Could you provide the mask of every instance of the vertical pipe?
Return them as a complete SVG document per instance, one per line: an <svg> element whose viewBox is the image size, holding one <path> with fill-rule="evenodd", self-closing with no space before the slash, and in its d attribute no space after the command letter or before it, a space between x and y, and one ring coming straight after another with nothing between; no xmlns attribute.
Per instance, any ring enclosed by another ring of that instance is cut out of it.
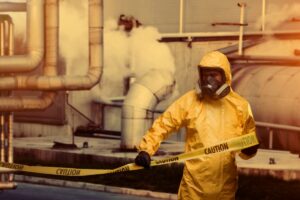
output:
<svg viewBox="0 0 300 200"><path fill-rule="evenodd" d="M4 159L4 149L5 151L4 144L4 139L5 141L4 134L4 115L2 112L0 117L1 133L1 152L0 150L1 154L1 159L0 157L1 162L2 162L6 161Z"/></svg>
<svg viewBox="0 0 300 200"><path fill-rule="evenodd" d="M4 25L4 21L0 21L0 56L4 56L4 47L5 49L4 40L5 34Z"/></svg>
<svg viewBox="0 0 300 200"><path fill-rule="evenodd" d="M183 33L183 14L184 0L180 0L179 15L179 32L180 34Z"/></svg>
<svg viewBox="0 0 300 200"><path fill-rule="evenodd" d="M10 163L13 163L13 114L14 113L10 112L8 114L8 151L8 160L6 160ZM10 56L14 55L14 25L12 21L9 24L8 40L9 44L8 49L8 55ZM14 178L14 175L10 173L8 178L10 182L12 182Z"/></svg>
<svg viewBox="0 0 300 200"><path fill-rule="evenodd" d="M3 114L1 111L0 116L0 161L3 162L4 162L4 133L3 128L4 130L3 118ZM4 175L0 174L0 182L4 182L5 180L3 179L5 179Z"/></svg>
<svg viewBox="0 0 300 200"><path fill-rule="evenodd" d="M269 132L269 149L272 149L273 147L273 129L270 129Z"/></svg>
<svg viewBox="0 0 300 200"><path fill-rule="evenodd" d="M13 163L13 158L14 160L13 153L13 116L14 116L12 112L10 113L9 114L9 119L8 123L9 133L9 146L8 155L9 153L8 161L9 163ZM9 176L9 181L12 182L14 178L14 176L15 175L11 174Z"/></svg>
<svg viewBox="0 0 300 200"><path fill-rule="evenodd" d="M4 135L3 128L2 117L2 113L0 113L0 161L3 162L4 160ZM0 56L3 56L4 54L4 38L5 34L4 29L4 22L2 19L0 22ZM2 175L0 175L0 182L4 182L4 176ZM1 97L1 92L0 95Z"/></svg>
<svg viewBox="0 0 300 200"><path fill-rule="evenodd" d="M8 161L8 162L12 163L13 161L13 142L12 144L13 138L13 115L14 117L13 113L9 113L9 122L8 120L9 128L9 142L10 140L9 147L9 156L10 154Z"/></svg>
<svg viewBox="0 0 300 200"><path fill-rule="evenodd" d="M5 162L5 140L4 123L4 117L3 113L0 113L0 130L1 128L0 137L0 160L1 162ZM5 53L5 43L4 45L5 39L5 25L4 20L1 20L0 23L0 56L3 56ZM3 179L5 178L2 174L0 177L0 182L2 181L6 181ZM1 92L0 95L1 97Z"/></svg>
<svg viewBox="0 0 300 200"><path fill-rule="evenodd" d="M9 25L9 36L8 41L9 39L8 55L10 56L14 54L14 25L12 21Z"/></svg>
<svg viewBox="0 0 300 200"><path fill-rule="evenodd" d="M265 14L266 10L266 0L262 0L262 16L261 20L262 18L261 23L261 31L265 31L265 16L266 12Z"/></svg>
<svg viewBox="0 0 300 200"><path fill-rule="evenodd" d="M238 5L240 8L240 22L241 26L240 24L239 38L239 42L238 55L242 55L243 51L242 53L243 42L243 38L244 26L243 27L244 21L244 9L246 5L245 3L238 3Z"/></svg>

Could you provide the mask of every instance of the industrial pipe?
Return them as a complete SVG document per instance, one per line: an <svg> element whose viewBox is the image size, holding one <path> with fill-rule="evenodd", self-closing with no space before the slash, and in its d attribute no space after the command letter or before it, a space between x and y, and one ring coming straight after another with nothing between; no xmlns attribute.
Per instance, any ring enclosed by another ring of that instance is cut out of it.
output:
<svg viewBox="0 0 300 200"><path fill-rule="evenodd" d="M180 1L179 12L179 34L183 33L183 21L184 7L184 0L178 0Z"/></svg>
<svg viewBox="0 0 300 200"><path fill-rule="evenodd" d="M45 109L51 105L55 97L55 93L51 92L46 92L41 95L42 96L36 97L37 96L29 97L20 97L22 96L14 97L4 97L0 98L0 110L3 111L11 111L11 112L15 111L34 110L41 110Z"/></svg>
<svg viewBox="0 0 300 200"><path fill-rule="evenodd" d="M8 43L9 41L8 51L8 55L11 56L14 54L14 25L12 21L9 25L8 36L9 34L9 39Z"/></svg>
<svg viewBox="0 0 300 200"><path fill-rule="evenodd" d="M157 104L167 96L171 94L174 88L175 84L174 78L171 72L160 70L151 70L144 76L140 79L135 82L130 89L123 104L122 111L122 116L121 129L122 131L120 149L135 149L141 140L143 136L150 127L153 121L153 111Z"/></svg>
<svg viewBox="0 0 300 200"><path fill-rule="evenodd" d="M86 76L49 76L48 72L45 72L45 76L11 76L0 78L0 90L16 89L17 90L58 90L70 90L89 89L99 82L102 72L102 62L103 58L102 45L103 45L102 38L102 10L103 6L102 4L102 0L89 0L89 68ZM54 65L47 62L44 64L46 65L45 70L49 68L47 65ZM57 29L57 24L54 25ZM47 31L54 30L51 29Z"/></svg>
<svg viewBox="0 0 300 200"><path fill-rule="evenodd" d="M9 112L8 117L9 118L8 121L8 130L9 128L8 133L8 161L9 163L13 163L14 158L13 153L13 116L14 116L12 112ZM11 174L9 176L9 181L13 181L14 176L15 175Z"/></svg>
<svg viewBox="0 0 300 200"><path fill-rule="evenodd" d="M0 12L23 12L27 10L27 8L26 3L19 3L13 2L15 3L9 2L0 2Z"/></svg>
<svg viewBox="0 0 300 200"><path fill-rule="evenodd" d="M241 25L240 27L239 36L239 45L238 54L241 55L242 55L243 45L243 38L244 30L244 26ZM246 5L245 3L238 3L238 5L241 9L240 14L240 24L244 24L244 12Z"/></svg>
<svg viewBox="0 0 300 200"><path fill-rule="evenodd" d="M0 56L3 56L5 53L5 47L4 43L5 39L5 30L4 32L5 28L4 30L5 26L4 21L0 20Z"/></svg>
<svg viewBox="0 0 300 200"><path fill-rule="evenodd" d="M1 162L5 162L5 139L4 124L4 117L1 112L0 119L0 137L1 135L0 140L0 160Z"/></svg>
<svg viewBox="0 0 300 200"><path fill-rule="evenodd" d="M261 26L261 31L264 32L265 30L265 23L266 9L266 0L262 0L262 11Z"/></svg>
<svg viewBox="0 0 300 200"><path fill-rule="evenodd" d="M44 74L48 76L53 76L57 75L57 71L58 37L58 7L57 0L47 0L46 3L46 42L45 42L47 50L45 56ZM36 97L23 97L19 96L11 97L0 97L0 111L13 111L34 110L38 110L45 109L51 105L56 95L54 92L43 92L40 96ZM10 44L9 47L13 48L14 44ZM9 34L10 37L13 37L13 34ZM13 53L13 49L8 50ZM10 41L10 39L7 40ZM8 88L5 89L8 90Z"/></svg>
<svg viewBox="0 0 300 200"><path fill-rule="evenodd" d="M295 57L279 56L257 56L241 55L243 56L237 55L229 55L228 58L232 63L245 64L255 64L259 63L264 64L262 63L269 64L286 65L300 65L300 59Z"/></svg>
<svg viewBox="0 0 300 200"><path fill-rule="evenodd" d="M300 93L297 88L300 84L300 69L295 67L279 66L273 67L275 66L258 65L256 64L250 67L233 66L233 79L232 86L234 90L250 102L255 120L257 121L276 124L282 124L291 126L300 127L300 114L299 116L300 104L299 99ZM278 143L282 149L294 151L300 151L299 143L300 139L300 134L289 130L276 130L279 134L273 135L274 139L277 139ZM289 134L282 134L280 133L289 132Z"/></svg>
<svg viewBox="0 0 300 200"><path fill-rule="evenodd" d="M28 0L27 5L27 46L27 55L1 56L0 59L0 73L6 73L21 72L30 71L34 69L38 66L42 59L44 55L44 34L43 30L44 26L44 0Z"/></svg>

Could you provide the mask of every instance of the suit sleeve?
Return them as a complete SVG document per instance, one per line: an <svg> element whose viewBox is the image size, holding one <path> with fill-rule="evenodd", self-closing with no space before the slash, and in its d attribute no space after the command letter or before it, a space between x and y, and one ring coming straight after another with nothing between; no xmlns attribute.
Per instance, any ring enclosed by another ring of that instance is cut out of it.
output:
<svg viewBox="0 0 300 200"><path fill-rule="evenodd" d="M160 116L155 120L152 126L145 135L142 140L138 148L139 151L144 151L148 152L151 156L156 152L159 147L161 142L167 138L172 132L177 131L184 125L187 112L188 102L192 101L191 100L190 95L186 94L177 100Z"/></svg>
<svg viewBox="0 0 300 200"><path fill-rule="evenodd" d="M246 134L255 133L256 135L256 128L255 123L252 112L250 105L248 103L247 117L245 123L244 129L244 133L242 134ZM259 144L251 147L249 147L243 150L242 151L240 154L240 157L246 160L251 158L255 156L258 148ZM248 153L247 154L243 153L243 151Z"/></svg>

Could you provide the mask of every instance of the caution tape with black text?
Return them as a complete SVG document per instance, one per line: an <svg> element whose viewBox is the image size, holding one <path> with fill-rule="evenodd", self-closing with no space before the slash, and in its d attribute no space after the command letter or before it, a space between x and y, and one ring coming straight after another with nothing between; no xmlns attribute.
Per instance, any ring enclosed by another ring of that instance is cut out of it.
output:
<svg viewBox="0 0 300 200"><path fill-rule="evenodd" d="M197 158L204 155L209 155L226 152L232 151L236 151L259 144L255 134L256 133L250 133L245 135L230 139L214 145L206 147L201 148L195 151L180 154L176 156L151 161L151 166L155 166L173 163L176 162L180 162ZM64 176L82 176L97 175L130 171L142 169L144 168L133 163L127 164L117 168L113 169L90 169L68 168L56 167L36 166L32 166L20 164L12 163L0 162L0 167L7 168L17 171L29 172L34 173L53 175Z"/></svg>

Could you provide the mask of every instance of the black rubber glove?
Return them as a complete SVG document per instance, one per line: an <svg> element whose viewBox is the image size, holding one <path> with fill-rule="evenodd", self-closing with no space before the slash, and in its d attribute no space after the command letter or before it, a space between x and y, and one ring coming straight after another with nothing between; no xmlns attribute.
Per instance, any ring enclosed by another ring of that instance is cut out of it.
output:
<svg viewBox="0 0 300 200"><path fill-rule="evenodd" d="M241 150L242 153L248 155L246 156L250 156L256 153L259 146L259 144L252 146Z"/></svg>
<svg viewBox="0 0 300 200"><path fill-rule="evenodd" d="M143 151L139 152L139 153L135 159L136 166L137 165L142 166L147 169L151 168L150 167L150 164L151 160L150 156L147 152Z"/></svg>

